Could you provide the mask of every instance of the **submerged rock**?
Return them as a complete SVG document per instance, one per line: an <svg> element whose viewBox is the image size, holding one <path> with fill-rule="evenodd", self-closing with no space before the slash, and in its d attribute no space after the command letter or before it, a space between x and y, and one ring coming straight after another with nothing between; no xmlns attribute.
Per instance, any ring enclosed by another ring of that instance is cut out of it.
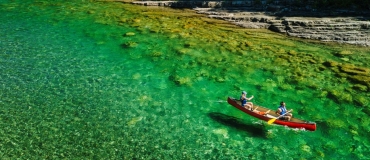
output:
<svg viewBox="0 0 370 160"><path fill-rule="evenodd" d="M348 64L346 65L342 65L340 66L340 70L348 74L353 75L359 75L370 76L370 69L366 68L357 67L353 65L348 65Z"/></svg>
<svg viewBox="0 0 370 160"><path fill-rule="evenodd" d="M133 32L128 32L124 35L127 36L134 36L136 34Z"/></svg>
<svg viewBox="0 0 370 160"><path fill-rule="evenodd" d="M324 66L329 67L334 67L339 65L339 63L334 61L327 61L323 63Z"/></svg>

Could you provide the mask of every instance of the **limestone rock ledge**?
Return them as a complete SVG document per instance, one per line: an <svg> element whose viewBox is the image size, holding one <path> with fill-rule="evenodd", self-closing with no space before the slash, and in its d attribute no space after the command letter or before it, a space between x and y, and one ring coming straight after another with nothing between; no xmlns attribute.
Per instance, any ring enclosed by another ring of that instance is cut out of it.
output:
<svg viewBox="0 0 370 160"><path fill-rule="evenodd" d="M197 13L209 15L207 17L220 19L228 21L236 25L247 28L262 29L266 29L296 37L318 40L327 42L331 41L334 42L365 46L370 46L370 18L362 16L363 15L369 16L369 13L342 11L328 11L325 13L320 11L316 11L308 6L304 8L293 8L283 5L277 0L275 5L269 5L263 0L261 5L256 5L253 0L237 1L142 1L120 0L111 0L116 1L127 2L140 5L151 6L163 6L175 8L193 8ZM349 13L355 15L351 17L348 17Z"/></svg>
<svg viewBox="0 0 370 160"><path fill-rule="evenodd" d="M363 17L326 17L322 18L310 17L282 17L264 12L251 12L230 10L226 10L211 8L194 8L199 14L207 14L211 18L223 19L241 27L250 28L263 28L296 37L325 41L331 41L335 42L366 46L370 46L370 21L365 21Z"/></svg>

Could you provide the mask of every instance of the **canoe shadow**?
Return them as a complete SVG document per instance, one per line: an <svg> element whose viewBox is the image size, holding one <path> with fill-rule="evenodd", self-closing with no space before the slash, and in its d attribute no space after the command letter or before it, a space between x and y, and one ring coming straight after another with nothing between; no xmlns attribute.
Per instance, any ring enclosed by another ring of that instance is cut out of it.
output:
<svg viewBox="0 0 370 160"><path fill-rule="evenodd" d="M222 124L232 127L236 129L241 130L246 132L251 136L262 138L266 138L266 131L263 126L264 125L253 124L249 124L245 123L240 119L230 116L220 113L215 112L212 112L208 113L208 116L214 120Z"/></svg>

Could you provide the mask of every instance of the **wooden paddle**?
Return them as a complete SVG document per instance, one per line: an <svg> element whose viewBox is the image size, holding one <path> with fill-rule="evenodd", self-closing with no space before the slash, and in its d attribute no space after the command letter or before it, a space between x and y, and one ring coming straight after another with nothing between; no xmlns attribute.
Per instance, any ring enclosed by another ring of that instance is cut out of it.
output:
<svg viewBox="0 0 370 160"><path fill-rule="evenodd" d="M275 118L270 119L267 123L270 124L274 123L275 120L278 119L286 114L291 112L293 110L290 110L285 113Z"/></svg>

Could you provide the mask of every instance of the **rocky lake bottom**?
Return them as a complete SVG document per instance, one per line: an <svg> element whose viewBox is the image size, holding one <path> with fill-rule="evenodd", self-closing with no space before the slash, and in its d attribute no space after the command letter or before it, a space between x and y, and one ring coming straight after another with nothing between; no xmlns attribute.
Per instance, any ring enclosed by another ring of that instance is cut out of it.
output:
<svg viewBox="0 0 370 160"><path fill-rule="evenodd" d="M368 48L349 44L314 41L291 37L264 29L247 29L222 20L210 18L203 14L197 14L194 10L132 5L118 2L72 1L4 1L0 2L1 23L0 28L0 60L1 64L0 103L0 156L9 159L87 159L265 159L269 158L284 159L366 159L370 151L369 88L370 69ZM252 103L273 109L282 101L286 102L288 108L294 109L294 116L317 123L318 129L314 132L271 125L249 116L226 103L227 96L238 97L243 90L254 96Z"/></svg>

